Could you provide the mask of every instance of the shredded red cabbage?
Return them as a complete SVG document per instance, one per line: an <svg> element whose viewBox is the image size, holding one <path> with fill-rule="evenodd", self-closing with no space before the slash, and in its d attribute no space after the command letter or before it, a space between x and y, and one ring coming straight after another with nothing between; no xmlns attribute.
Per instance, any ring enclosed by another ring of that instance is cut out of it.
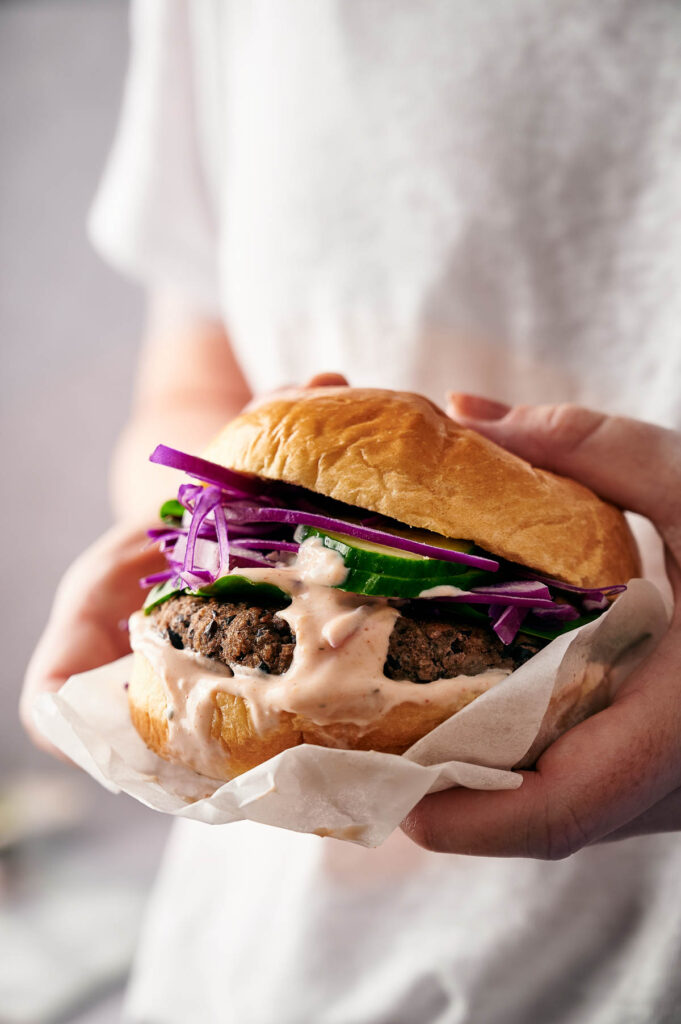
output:
<svg viewBox="0 0 681 1024"><path fill-rule="evenodd" d="M226 517L222 505L218 504L214 510L214 518L218 544L220 571L224 575L225 569L229 570L230 556L230 550L229 535Z"/></svg>
<svg viewBox="0 0 681 1024"><path fill-rule="evenodd" d="M200 526L209 513L217 509L224 498L219 488L210 486L204 489L202 494L195 503L190 528L187 537L185 555L183 566L183 572L195 572L195 552ZM221 560L219 556L216 570L221 569ZM223 552L219 548L219 555ZM228 547L227 549L227 562L228 560Z"/></svg>
<svg viewBox="0 0 681 1024"><path fill-rule="evenodd" d="M169 568L168 569L154 573L144 577L139 580L139 585L144 588L153 586L165 582L177 574L173 569Z"/></svg>
<svg viewBox="0 0 681 1024"><path fill-rule="evenodd" d="M203 489L202 485L185 483L179 486L177 499L187 510L191 511L194 502L200 495Z"/></svg>
<svg viewBox="0 0 681 1024"><path fill-rule="evenodd" d="M298 552L300 545L294 542L262 538L257 539L251 538L240 539L236 542L239 548L244 549L266 550L290 552Z"/></svg>

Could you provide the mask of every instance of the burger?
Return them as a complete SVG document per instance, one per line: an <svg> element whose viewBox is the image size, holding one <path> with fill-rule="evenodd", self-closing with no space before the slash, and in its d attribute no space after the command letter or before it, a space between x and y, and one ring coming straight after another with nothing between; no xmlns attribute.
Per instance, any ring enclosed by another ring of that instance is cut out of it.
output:
<svg viewBox="0 0 681 1024"><path fill-rule="evenodd" d="M159 445L151 459L186 474L175 497L162 505L160 526L149 534L165 553L167 569L141 582L152 589L130 623L134 659L128 694L132 722L147 745L160 756L218 781L229 779L300 743L398 754L523 665L554 638L601 615L640 568L635 543L622 513L576 482L536 468L452 420L421 395L383 390L328 387L282 392L252 406L225 427L201 458ZM561 699L560 720L563 730L604 703L606 673L591 673Z"/></svg>

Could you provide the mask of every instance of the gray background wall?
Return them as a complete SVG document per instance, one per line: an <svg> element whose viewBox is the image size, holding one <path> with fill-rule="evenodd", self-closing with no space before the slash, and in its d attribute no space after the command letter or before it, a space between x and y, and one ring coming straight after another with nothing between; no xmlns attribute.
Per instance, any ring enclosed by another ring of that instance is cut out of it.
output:
<svg viewBox="0 0 681 1024"><path fill-rule="evenodd" d="M2 684L0 688L0 777L25 766L47 766L48 759L33 751L17 725L16 706L25 663L44 623L58 578L73 557L108 525L107 462L116 435L125 417L142 312L141 294L101 263L86 241L85 218L109 146L116 121L127 51L127 5L121 0L4 0L0 5L0 337L2 357L0 416L3 520L1 612L2 648Z"/></svg>
<svg viewBox="0 0 681 1024"><path fill-rule="evenodd" d="M113 443L126 415L142 319L143 296L98 260L85 237L85 219L114 131L126 63L128 8L124 0L0 0L0 492L3 521L0 602L1 677L0 691L0 907L0 1018L19 1024L110 1024L121 1019L122 990L143 908L170 821L124 796L114 797L83 775L33 749L18 722L16 709L26 662L45 622L57 582L70 561L108 526L107 466ZM38 818L44 822L57 801L78 807L77 819L59 833L11 844L12 809L27 806L16 781L34 776L40 791Z"/></svg>

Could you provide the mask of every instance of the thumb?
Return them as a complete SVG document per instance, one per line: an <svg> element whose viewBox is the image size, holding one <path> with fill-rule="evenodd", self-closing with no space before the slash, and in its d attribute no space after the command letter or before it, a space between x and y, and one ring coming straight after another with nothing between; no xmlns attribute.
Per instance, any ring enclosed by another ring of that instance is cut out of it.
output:
<svg viewBox="0 0 681 1024"><path fill-rule="evenodd" d="M637 420L608 415L574 405L508 406L467 395L450 394L448 412L461 424L475 430L535 465L568 476L585 484L607 500L652 519L669 540L676 539L681 531L681 434Z"/></svg>

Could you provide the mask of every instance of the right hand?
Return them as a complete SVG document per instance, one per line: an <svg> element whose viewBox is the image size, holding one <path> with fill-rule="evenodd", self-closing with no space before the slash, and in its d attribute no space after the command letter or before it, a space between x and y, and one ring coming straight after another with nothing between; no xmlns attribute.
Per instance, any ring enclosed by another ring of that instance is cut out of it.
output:
<svg viewBox="0 0 681 1024"><path fill-rule="evenodd" d="M666 544L667 568L676 606L669 627L656 648L627 677L606 708L567 731L541 754L533 771L523 772L523 784L519 789L493 792L453 789L427 796L411 811L403 826L413 840L431 851L487 856L562 858L595 843L648 834L681 831L681 703L678 698L681 663L681 433L646 423L569 405L519 406L514 409L476 396L452 396L451 412L455 419L538 466L581 482L606 500L649 518Z"/></svg>
<svg viewBox="0 0 681 1024"><path fill-rule="evenodd" d="M143 525L118 525L103 535L72 564L60 582L47 625L28 666L20 702L20 717L27 732L37 746L59 757L64 756L38 732L33 721L32 708L38 694L56 692L71 675L91 670L121 657L130 652L127 627L127 618L143 604L143 593L138 579L164 568L164 558L157 548L149 548L145 528L158 523Z"/></svg>

